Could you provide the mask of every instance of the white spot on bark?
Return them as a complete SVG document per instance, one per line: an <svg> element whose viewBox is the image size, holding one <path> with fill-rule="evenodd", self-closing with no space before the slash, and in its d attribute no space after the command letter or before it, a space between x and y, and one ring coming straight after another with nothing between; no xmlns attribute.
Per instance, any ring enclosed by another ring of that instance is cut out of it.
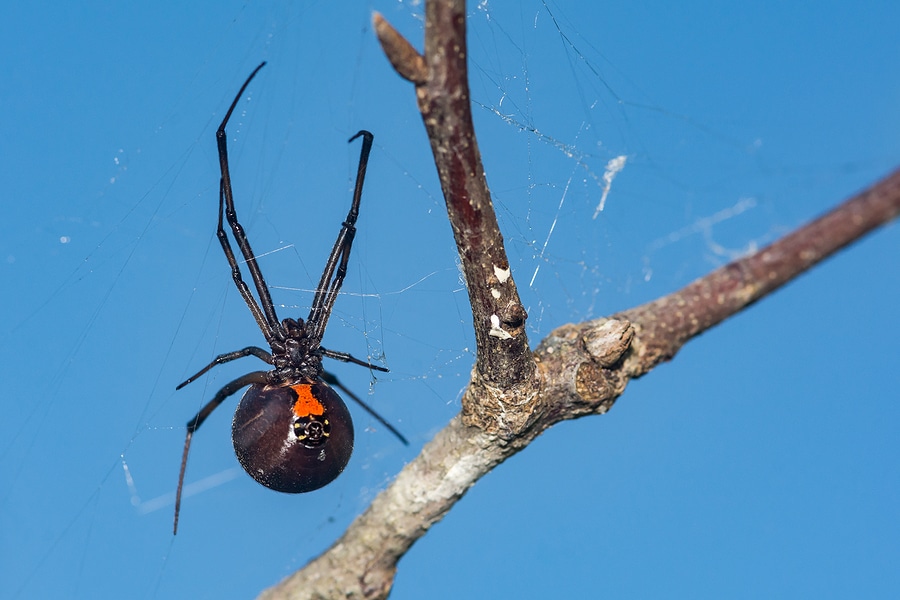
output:
<svg viewBox="0 0 900 600"><path fill-rule="evenodd" d="M509 268L505 269L502 269L494 265L493 269L496 277L501 284L505 283L511 276L511 272Z"/></svg>
<svg viewBox="0 0 900 600"><path fill-rule="evenodd" d="M500 318L496 315L491 315L490 319L491 323L491 328L488 335L492 336L497 337L501 339L512 339L514 337L500 327Z"/></svg>

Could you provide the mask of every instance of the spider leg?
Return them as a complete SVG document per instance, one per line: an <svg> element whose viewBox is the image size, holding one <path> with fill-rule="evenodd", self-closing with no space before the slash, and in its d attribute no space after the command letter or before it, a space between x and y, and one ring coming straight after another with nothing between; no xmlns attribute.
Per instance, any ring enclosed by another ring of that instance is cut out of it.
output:
<svg viewBox="0 0 900 600"><path fill-rule="evenodd" d="M271 354L263 349L255 346L250 346L237 351L221 354L195 374L177 386L176 391L191 383L215 366L241 358L252 355L270 364L273 364L273 359Z"/></svg>
<svg viewBox="0 0 900 600"><path fill-rule="evenodd" d="M359 137L363 138L358 167L357 177L350 209L330 254L315 294L307 322L313 339L321 340L335 301L345 278L351 248L356 232L355 224L358 216L364 180L369 156L373 141L373 136L369 131L361 130L347 141L352 141Z"/></svg>
<svg viewBox="0 0 900 600"><path fill-rule="evenodd" d="M243 278L223 225L223 216L225 203L224 188L224 178L220 183L220 194L217 236L232 272L232 279L267 341L270 345L276 338L276 331L280 326L273 327L268 315L260 308Z"/></svg>
<svg viewBox="0 0 900 600"><path fill-rule="evenodd" d="M243 228L238 220L234 203L228 160L226 126L238 102L252 79L266 63L262 62L249 76L234 99L216 133L221 176L220 183L220 205L218 237L231 267L233 278L244 299L254 316L268 342L274 339L283 340L284 334L274 308L270 293ZM256 303L242 279L239 267L229 243L222 222L223 212L249 270L259 297L260 305Z"/></svg>
<svg viewBox="0 0 900 600"><path fill-rule="evenodd" d="M405 445L409 445L408 440L394 427L383 417L367 404L358 397L349 389L342 384L333 374L323 371L321 375L321 379L330 385L336 387L348 396L386 428Z"/></svg>
<svg viewBox="0 0 900 600"><path fill-rule="evenodd" d="M183 486L187 460L193 434L213 411L226 399L242 388L254 384L266 384L266 372L258 371L247 374L232 381L219 390L216 394L187 424L187 431L176 493L173 535L177 534L177 530Z"/></svg>
<svg viewBox="0 0 900 600"><path fill-rule="evenodd" d="M326 349L320 346L319 350L322 356L341 361L355 364L382 372L390 372L388 368L370 363L354 357L348 353L335 351Z"/></svg>

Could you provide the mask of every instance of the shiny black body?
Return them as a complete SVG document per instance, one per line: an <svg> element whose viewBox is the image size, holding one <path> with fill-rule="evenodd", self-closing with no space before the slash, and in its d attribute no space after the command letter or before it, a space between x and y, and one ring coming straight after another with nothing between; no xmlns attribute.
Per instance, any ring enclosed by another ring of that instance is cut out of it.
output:
<svg viewBox="0 0 900 600"><path fill-rule="evenodd" d="M298 395L289 385L270 388L252 384L237 406L232 425L232 437L236 456L246 472L263 485L279 492L298 493L313 491L330 483L343 471L351 456L354 440L354 430L349 411L339 395L323 381L312 384L313 395L324 405L324 417L313 422L314 426L326 425L327 435L305 442L292 431L286 431L285 425L299 420L291 409Z"/></svg>

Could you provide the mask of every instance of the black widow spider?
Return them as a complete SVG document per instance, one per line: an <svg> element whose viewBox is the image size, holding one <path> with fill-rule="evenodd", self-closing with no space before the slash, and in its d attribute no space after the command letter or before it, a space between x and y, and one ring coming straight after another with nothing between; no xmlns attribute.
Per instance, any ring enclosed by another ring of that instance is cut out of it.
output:
<svg viewBox="0 0 900 600"><path fill-rule="evenodd" d="M250 75L239 90L216 133L221 174L219 192L218 238L231 269L234 282L262 332L272 352L253 346L220 355L175 389L181 389L218 365L252 355L274 366L271 371L254 371L227 383L188 423L176 495L173 534L177 531L186 464L193 434L222 402L242 388L250 386L239 402L232 424L232 440L237 458L247 473L264 486L280 492L297 493L313 491L330 483L343 471L352 453L354 432L349 410L331 385L344 392L406 444L407 440L392 426L322 367L323 356L385 372L389 369L320 346L326 325L345 277L358 214L367 163L373 140L372 133L362 130L348 140L363 139L351 207L327 261L306 320L289 318L279 321L268 288L235 210L227 156L226 126L239 100L253 78L266 63L262 62ZM223 213L250 272L259 300L258 304L245 282L223 225Z"/></svg>

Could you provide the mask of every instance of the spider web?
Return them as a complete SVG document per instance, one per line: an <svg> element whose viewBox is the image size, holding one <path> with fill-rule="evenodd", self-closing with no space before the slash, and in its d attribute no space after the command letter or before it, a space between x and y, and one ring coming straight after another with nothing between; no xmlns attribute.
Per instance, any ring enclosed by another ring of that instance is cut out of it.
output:
<svg viewBox="0 0 900 600"><path fill-rule="evenodd" d="M92 67L65 96L78 111L57 122L54 107L39 104L30 138L60 140L29 155L39 167L22 187L10 185L9 274L3 329L11 414L4 421L0 458L3 480L4 578L19 595L114 596L126 589L163 597L255 593L322 550L423 444L458 411L458 399L474 360L471 318L440 191L410 87L390 73L372 37L367 9L338 18L323 6L271 7L244 2L209 14L209 28L176 37L179 56L158 49L168 70L162 80L142 44L124 42L114 53L131 72L101 79ZM742 254L754 251L809 214L793 205L830 190L835 161L792 162L771 151L754 123L738 122L739 109L720 99L709 104L678 90L692 86L649 66L668 58L642 49L649 44L616 36L623 6L602 6L602 19L547 1L515 5L481 2L469 8L470 75L480 147L517 284L525 302L532 345L560 324L601 316L659 296ZM263 342L230 279L214 235L218 177L213 132L237 85L262 58L270 61L239 107L229 132L236 203L282 316L305 316L323 264L350 199L357 149L344 141L363 126L376 135L348 277L323 341L327 347L382 362L392 370L386 376L331 362L326 366L414 441L409 451L356 411L357 446L349 470L323 491L297 498L262 491L236 467L227 427L237 398L220 408L194 439L178 541L170 540L171 511L185 422L225 381L260 366L245 358L175 394L174 385L216 354ZM418 46L423 32L420 2L395 2L384 15ZM868 181L875 159L837 166ZM106 119L120 125L112 143L102 136ZM281 533L260 545L259 531ZM772 199L775 186L792 201ZM97 56L80 62L96 67Z"/></svg>
<svg viewBox="0 0 900 600"><path fill-rule="evenodd" d="M738 186L710 186L703 190L690 182L700 177L709 154L718 152L717 162L731 161L731 168L750 169L756 147L753 139L740 140L710 125L659 106L580 30L555 3L543 2L512 10L482 1L470 14L470 50L474 57L471 70L477 122L490 183L507 234L508 250L531 316L529 325L535 338L564 322L601 316L675 286L756 247L773 237L774 230L768 218L740 225L735 238L724 225L729 219L751 219L760 201ZM677 148L665 147L670 140L678 140ZM525 172L512 165L528 164Z"/></svg>

